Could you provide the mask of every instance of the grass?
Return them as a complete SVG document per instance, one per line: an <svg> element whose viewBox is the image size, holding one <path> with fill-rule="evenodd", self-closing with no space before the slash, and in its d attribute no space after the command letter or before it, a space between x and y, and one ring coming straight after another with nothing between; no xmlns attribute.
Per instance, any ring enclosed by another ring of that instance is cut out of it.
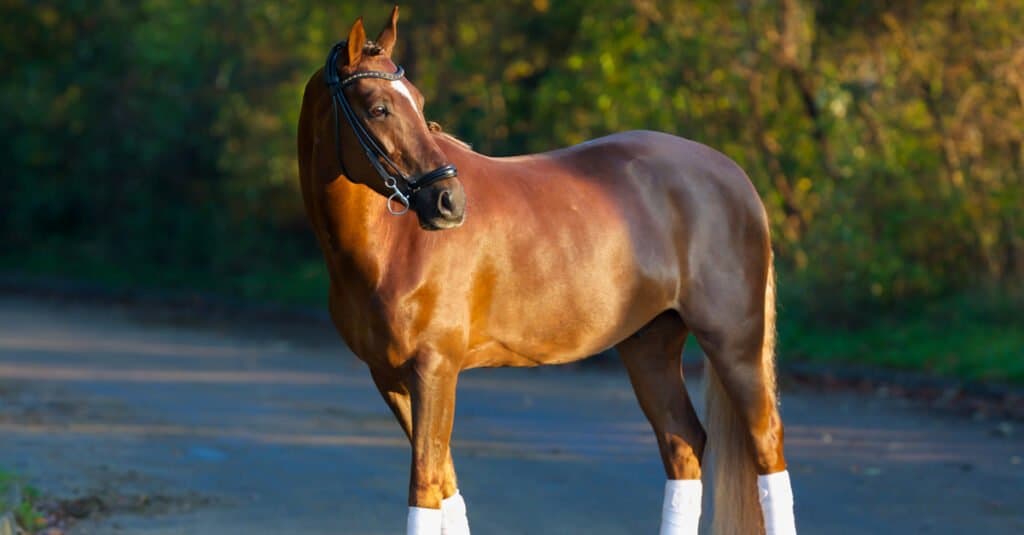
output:
<svg viewBox="0 0 1024 535"><path fill-rule="evenodd" d="M899 369L920 371L970 380L1024 383L1024 306L1017 292L1002 294L991 292L977 292L953 296L910 309L869 314L870 320L860 322L856 328L838 327L806 319L787 320L785 307L780 313L779 352L782 357L819 362L837 362L876 365Z"/></svg>
<svg viewBox="0 0 1024 535"><path fill-rule="evenodd" d="M33 532L45 525L45 519L36 506L40 497L39 491L30 485L26 485L21 477L8 470L0 468L0 512L13 511L16 521L21 528L29 532ZM7 503L14 487L20 487L19 503Z"/></svg>

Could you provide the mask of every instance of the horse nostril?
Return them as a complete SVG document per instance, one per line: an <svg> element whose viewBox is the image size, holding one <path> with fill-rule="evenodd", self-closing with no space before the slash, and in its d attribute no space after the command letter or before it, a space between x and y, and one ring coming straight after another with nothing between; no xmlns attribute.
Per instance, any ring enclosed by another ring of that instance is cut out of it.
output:
<svg viewBox="0 0 1024 535"><path fill-rule="evenodd" d="M441 214L442 215L447 218L451 218L454 214L455 210L451 194L450 192L446 190L440 193L438 200L438 208Z"/></svg>

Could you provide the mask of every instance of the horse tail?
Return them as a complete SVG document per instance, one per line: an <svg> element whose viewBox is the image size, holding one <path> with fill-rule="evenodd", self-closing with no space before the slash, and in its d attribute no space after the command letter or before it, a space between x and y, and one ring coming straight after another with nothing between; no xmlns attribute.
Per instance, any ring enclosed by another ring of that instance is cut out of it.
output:
<svg viewBox="0 0 1024 535"><path fill-rule="evenodd" d="M710 363L705 364L707 381L706 394L708 441L707 458L710 458L713 476L714 499L715 511L712 524L712 533L716 535L731 535L764 533L763 519L757 491L757 472L754 460L754 451L747 424L740 415ZM772 260L770 256L764 307L764 333L760 359L764 377L774 405L776 396L774 357L775 335L775 274Z"/></svg>

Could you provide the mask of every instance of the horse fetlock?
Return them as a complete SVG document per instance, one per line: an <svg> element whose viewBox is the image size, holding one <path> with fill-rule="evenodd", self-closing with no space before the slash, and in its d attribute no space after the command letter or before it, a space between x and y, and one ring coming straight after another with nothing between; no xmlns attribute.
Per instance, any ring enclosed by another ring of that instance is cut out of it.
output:
<svg viewBox="0 0 1024 535"><path fill-rule="evenodd" d="M416 507L436 509L440 508L444 497L441 478L433 478L424 481L414 476L414 480L410 486L409 506Z"/></svg>
<svg viewBox="0 0 1024 535"><path fill-rule="evenodd" d="M786 469L786 463L783 451L783 427L777 413L767 419L767 424L763 429L753 428L752 442L755 450L755 458L758 474L768 474L782 471Z"/></svg>
<svg viewBox="0 0 1024 535"><path fill-rule="evenodd" d="M446 497L450 497L457 492L457 481L453 474L445 477L443 482L441 486L442 495Z"/></svg>
<svg viewBox="0 0 1024 535"><path fill-rule="evenodd" d="M704 446L703 431L699 442L691 442L675 435L666 434L660 445L666 466L667 474L670 479L699 479L701 475L701 458Z"/></svg>

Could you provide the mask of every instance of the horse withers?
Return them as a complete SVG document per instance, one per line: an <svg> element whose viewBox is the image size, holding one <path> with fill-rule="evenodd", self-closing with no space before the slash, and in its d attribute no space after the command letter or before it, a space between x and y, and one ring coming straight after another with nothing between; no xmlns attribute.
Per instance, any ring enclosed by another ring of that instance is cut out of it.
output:
<svg viewBox="0 0 1024 535"><path fill-rule="evenodd" d="M489 158L429 126L423 115L423 97L393 61L398 7L375 41L368 41L360 18L306 85L299 124L298 153L303 200L330 274L329 309L337 329L352 351L367 364L374 382L412 444L407 527L409 534L469 533L465 504L458 490L450 445L458 372L477 367L546 365L572 362L614 346L621 355L641 407L654 431L667 478L661 534L696 534L702 494L702 463L706 441L714 462L715 533L796 533L774 381L774 287L769 228L763 205L745 173L729 157L698 143L658 132L628 131L548 153L506 158ZM707 433L688 398L679 360L687 334L694 334L709 360Z"/></svg>

